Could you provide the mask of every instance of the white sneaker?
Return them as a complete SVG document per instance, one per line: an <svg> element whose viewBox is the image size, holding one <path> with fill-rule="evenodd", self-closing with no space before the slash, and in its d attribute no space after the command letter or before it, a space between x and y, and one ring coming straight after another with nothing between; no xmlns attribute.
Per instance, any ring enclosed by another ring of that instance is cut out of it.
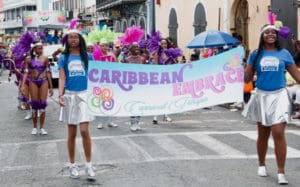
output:
<svg viewBox="0 0 300 187"><path fill-rule="evenodd" d="M266 167L264 166L259 166L257 174L259 175L257 176L266 177L267 175Z"/></svg>
<svg viewBox="0 0 300 187"><path fill-rule="evenodd" d="M103 124L101 123L100 122L97 126L98 129L102 129L103 128Z"/></svg>
<svg viewBox="0 0 300 187"><path fill-rule="evenodd" d="M118 125L112 122L110 122L109 124L108 122L108 127L118 127Z"/></svg>
<svg viewBox="0 0 300 187"><path fill-rule="evenodd" d="M85 170L86 176L87 174L87 179L91 180L95 179L95 174L93 170L93 167L86 167Z"/></svg>
<svg viewBox="0 0 300 187"><path fill-rule="evenodd" d="M32 118L32 114L31 110L26 110L26 116L23 118L26 120L28 120Z"/></svg>
<svg viewBox="0 0 300 187"><path fill-rule="evenodd" d="M133 123L132 125L131 123L130 130L134 132L138 130L140 128L138 124L139 123Z"/></svg>
<svg viewBox="0 0 300 187"><path fill-rule="evenodd" d="M75 164L71 164L69 167L70 177L74 179L80 178L79 177L79 173L78 168Z"/></svg>
<svg viewBox="0 0 300 187"><path fill-rule="evenodd" d="M172 122L172 120L169 116L165 115L163 121L170 122Z"/></svg>
<svg viewBox="0 0 300 187"><path fill-rule="evenodd" d="M154 116L153 119L152 123L156 125L158 124L157 116Z"/></svg>
<svg viewBox="0 0 300 187"><path fill-rule="evenodd" d="M43 135L47 135L47 131L43 128L40 129L40 134Z"/></svg>
<svg viewBox="0 0 300 187"><path fill-rule="evenodd" d="M32 135L37 135L38 131L37 128L33 128L31 132Z"/></svg>
<svg viewBox="0 0 300 187"><path fill-rule="evenodd" d="M284 174L282 173L278 173L278 184L283 185L289 184L288 183L288 181L286 179Z"/></svg>

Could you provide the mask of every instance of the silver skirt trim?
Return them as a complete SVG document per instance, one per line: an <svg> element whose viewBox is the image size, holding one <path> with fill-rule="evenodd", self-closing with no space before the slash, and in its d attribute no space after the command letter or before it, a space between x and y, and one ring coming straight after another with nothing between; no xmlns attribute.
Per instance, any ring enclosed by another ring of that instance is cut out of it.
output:
<svg viewBox="0 0 300 187"><path fill-rule="evenodd" d="M284 88L279 90L273 91L265 91L257 89L255 91L251 97L249 101L245 107L242 113L243 116L253 121L260 122L265 126L270 126L281 123L286 122L290 122L291 116L291 104L287 89Z"/></svg>
<svg viewBox="0 0 300 187"><path fill-rule="evenodd" d="M87 92L85 91L77 92L67 91L66 89L64 96L65 106L63 107L62 114L62 119L60 119L64 122L67 122L67 124L72 124L77 125L83 122L88 122L94 120L94 117L88 113L87 98Z"/></svg>

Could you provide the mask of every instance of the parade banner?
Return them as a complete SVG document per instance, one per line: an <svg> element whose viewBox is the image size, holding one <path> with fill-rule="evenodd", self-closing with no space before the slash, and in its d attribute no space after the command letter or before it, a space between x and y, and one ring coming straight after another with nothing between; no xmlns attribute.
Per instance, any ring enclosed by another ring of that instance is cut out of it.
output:
<svg viewBox="0 0 300 187"><path fill-rule="evenodd" d="M23 23L23 26L30 27L36 27L46 25L65 25L66 23L66 16L65 11L25 11L24 10L22 19Z"/></svg>
<svg viewBox="0 0 300 187"><path fill-rule="evenodd" d="M210 57L206 59L184 64L165 65L127 64L108 62L90 61L88 73L88 104L89 110L92 115L103 116L141 116L156 115L178 113L226 103L237 102L243 102L244 70L242 64L242 60L244 56L244 50L241 46L215 56Z"/></svg>

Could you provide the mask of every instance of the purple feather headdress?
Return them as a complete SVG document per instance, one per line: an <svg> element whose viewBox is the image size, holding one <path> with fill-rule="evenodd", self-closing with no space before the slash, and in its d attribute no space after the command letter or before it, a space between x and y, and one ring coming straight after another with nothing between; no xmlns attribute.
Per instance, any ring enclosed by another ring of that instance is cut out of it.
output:
<svg viewBox="0 0 300 187"><path fill-rule="evenodd" d="M15 60L18 61L23 61L25 58L25 54L29 52L31 49L31 44L35 41L35 37L33 32L29 31L26 31L20 38L18 42L13 46L12 50L12 54Z"/></svg>
<svg viewBox="0 0 300 187"><path fill-rule="evenodd" d="M268 13L268 20L270 24L271 25L275 26L277 31L278 31L278 35L285 39L287 39L290 33L290 28L286 26L283 26L283 23L281 21L277 20L277 15L275 13L269 12Z"/></svg>
<svg viewBox="0 0 300 187"><path fill-rule="evenodd" d="M73 18L70 23L70 24L68 28L68 30L75 29L76 29L77 25L79 19L77 18Z"/></svg>
<svg viewBox="0 0 300 187"><path fill-rule="evenodd" d="M158 31L154 32L156 31L152 31L150 35L147 35L147 47L150 51L151 53L156 52L159 50L160 42L162 39L161 33Z"/></svg>
<svg viewBox="0 0 300 187"><path fill-rule="evenodd" d="M37 33L37 37L41 40L45 40L46 38L46 36L44 32L38 31Z"/></svg>
<svg viewBox="0 0 300 187"><path fill-rule="evenodd" d="M143 49L147 48L147 40L142 40L138 42L139 48Z"/></svg>
<svg viewBox="0 0 300 187"><path fill-rule="evenodd" d="M0 52L0 64L5 57L5 54L1 51Z"/></svg>

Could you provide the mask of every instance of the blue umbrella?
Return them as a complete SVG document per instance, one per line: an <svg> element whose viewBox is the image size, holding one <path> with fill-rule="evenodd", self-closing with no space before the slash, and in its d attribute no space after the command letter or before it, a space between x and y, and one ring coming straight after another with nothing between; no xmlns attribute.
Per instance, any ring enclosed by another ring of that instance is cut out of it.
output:
<svg viewBox="0 0 300 187"><path fill-rule="evenodd" d="M213 47L217 47L228 46L238 44L241 42L227 33L215 30L207 30L209 31L205 31L197 35L188 43L187 48L198 48Z"/></svg>

